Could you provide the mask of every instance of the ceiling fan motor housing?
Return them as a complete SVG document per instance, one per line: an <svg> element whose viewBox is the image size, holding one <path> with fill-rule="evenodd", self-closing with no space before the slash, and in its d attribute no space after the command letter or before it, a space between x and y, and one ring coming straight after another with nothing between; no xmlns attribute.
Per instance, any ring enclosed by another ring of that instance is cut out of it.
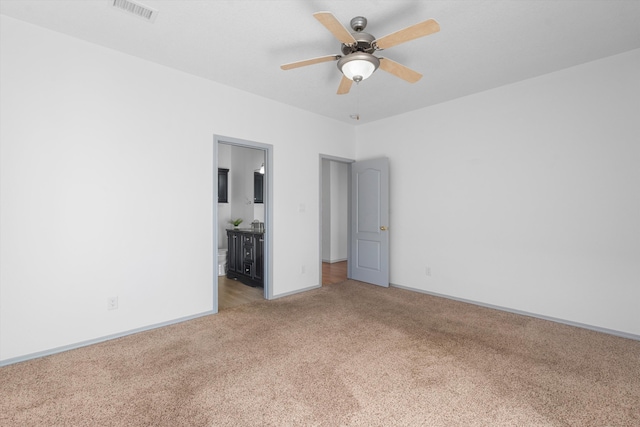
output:
<svg viewBox="0 0 640 427"><path fill-rule="evenodd" d="M341 49L342 53L345 55L356 52L361 52L372 53L376 50L373 44L375 37L368 33L362 32L355 32L357 33L352 33L352 35L356 41L356 45L342 44Z"/></svg>
<svg viewBox="0 0 640 427"><path fill-rule="evenodd" d="M341 46L341 50L344 56L340 58L337 64L338 68L346 77L356 82L359 82L366 78L378 68L379 64L379 59L375 57L371 54L376 50L374 43L375 39L374 35L361 31L367 26L367 19L361 16L357 16L351 20L350 25L355 32L351 34L356 42L351 44L343 43Z"/></svg>

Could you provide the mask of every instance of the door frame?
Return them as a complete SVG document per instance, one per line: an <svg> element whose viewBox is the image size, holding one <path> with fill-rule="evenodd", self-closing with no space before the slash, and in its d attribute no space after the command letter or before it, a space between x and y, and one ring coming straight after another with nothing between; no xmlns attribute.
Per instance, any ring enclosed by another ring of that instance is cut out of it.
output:
<svg viewBox="0 0 640 427"><path fill-rule="evenodd" d="M349 201L347 209L347 233L349 237L351 233L351 165L356 160L347 158L340 157L322 154L320 154L319 157L319 259L318 270L319 279L318 284L322 287L322 260L323 248L322 244L323 238L323 223L322 219L323 203L323 160L333 161L346 164L347 166L347 197ZM351 278L351 239L347 238L347 278Z"/></svg>
<svg viewBox="0 0 640 427"><path fill-rule="evenodd" d="M265 152L265 172L264 176L265 192L264 208L265 212L264 255L264 274L263 278L264 282L264 298L268 300L273 299L272 279L273 225L273 146L269 144L214 134L213 149L213 188L218 189L218 178L217 171L219 160L218 148L220 144L231 145L241 147L261 150ZM213 254L212 265L214 274L213 299L213 312L218 314L218 291L217 256L219 236L218 229L218 215L217 200L215 190L212 195L212 201L215 207L213 210Z"/></svg>

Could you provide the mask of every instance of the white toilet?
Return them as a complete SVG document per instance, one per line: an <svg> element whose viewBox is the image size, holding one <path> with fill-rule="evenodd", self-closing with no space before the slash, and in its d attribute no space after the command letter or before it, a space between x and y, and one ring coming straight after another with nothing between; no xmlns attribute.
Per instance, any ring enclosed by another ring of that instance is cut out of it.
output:
<svg viewBox="0 0 640 427"><path fill-rule="evenodd" d="M227 262L227 249L223 248L219 248L218 251L218 276L225 276L226 274Z"/></svg>

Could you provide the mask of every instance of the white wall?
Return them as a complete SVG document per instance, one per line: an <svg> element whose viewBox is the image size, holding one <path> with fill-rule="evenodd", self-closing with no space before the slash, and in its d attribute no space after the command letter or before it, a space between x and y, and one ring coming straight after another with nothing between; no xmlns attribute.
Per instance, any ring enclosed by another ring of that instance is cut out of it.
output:
<svg viewBox="0 0 640 427"><path fill-rule="evenodd" d="M322 228L322 262L330 262L331 256L331 240L332 234L331 211L331 169L330 167L331 161L327 159L323 159L321 164L322 172L322 210L321 214Z"/></svg>
<svg viewBox="0 0 640 427"><path fill-rule="evenodd" d="M330 161L331 191L331 197L332 201L330 207L332 225L331 230L330 262L335 262L342 261L347 259L347 241L348 237L347 233L348 217L348 164L335 161Z"/></svg>
<svg viewBox="0 0 640 427"><path fill-rule="evenodd" d="M348 255L347 246L348 236L347 232L348 218L348 164L328 159L322 159L323 198L322 213L322 261L332 263L346 260Z"/></svg>
<svg viewBox="0 0 640 427"><path fill-rule="evenodd" d="M395 284L640 336L640 49L366 125L357 127L357 159L386 156L391 160L391 281ZM431 276L426 275L426 267L431 267Z"/></svg>
<svg viewBox="0 0 640 427"><path fill-rule="evenodd" d="M0 15L0 271L0 362L211 311L213 302L213 283L217 267L212 219L216 191L213 187L213 134L273 144L274 215L273 292L276 296L318 285L319 153L354 158L354 127L227 87L9 18ZM107 297L119 296L119 309L107 311Z"/></svg>

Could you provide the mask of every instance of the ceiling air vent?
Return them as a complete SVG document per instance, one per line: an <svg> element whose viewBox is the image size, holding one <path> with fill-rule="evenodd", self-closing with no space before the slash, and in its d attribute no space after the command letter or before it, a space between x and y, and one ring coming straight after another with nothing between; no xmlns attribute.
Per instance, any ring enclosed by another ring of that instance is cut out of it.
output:
<svg viewBox="0 0 640 427"><path fill-rule="evenodd" d="M158 11L147 6L141 4L137 2L130 0L112 0L112 4L115 8L134 15L143 19L150 22L154 22L158 13Z"/></svg>

